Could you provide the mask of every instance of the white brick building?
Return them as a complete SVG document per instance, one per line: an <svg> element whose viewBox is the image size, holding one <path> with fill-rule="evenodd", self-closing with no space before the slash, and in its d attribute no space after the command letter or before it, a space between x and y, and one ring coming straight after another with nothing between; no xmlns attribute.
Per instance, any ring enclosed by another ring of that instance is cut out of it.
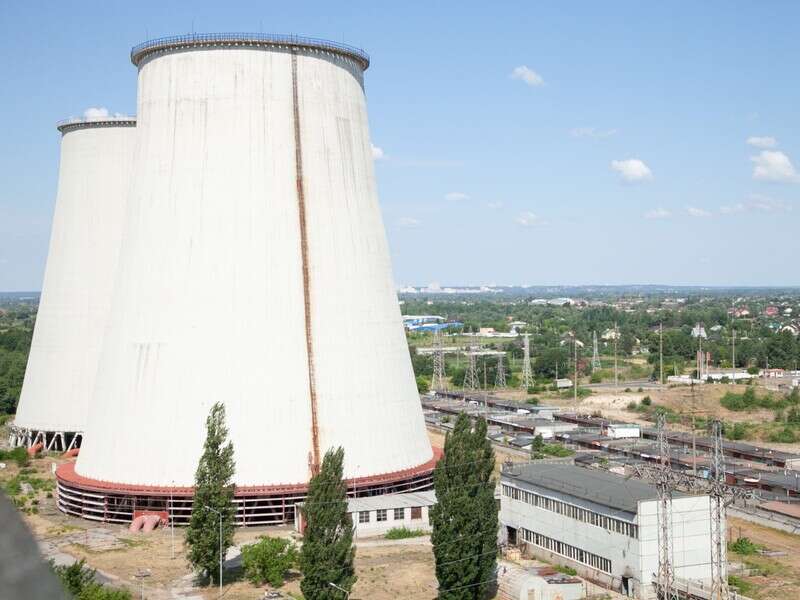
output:
<svg viewBox="0 0 800 600"><path fill-rule="evenodd" d="M628 480L604 471L586 469L570 465L515 465L501 475L501 524L505 527L509 542L523 546L528 553L548 561L573 567L583 576L631 597L647 599L656 597L652 581L658 567L658 527L656 489L640 481ZM710 505L708 497L676 494L673 503L672 534L675 577L708 583L711 577L710 558Z"/></svg>

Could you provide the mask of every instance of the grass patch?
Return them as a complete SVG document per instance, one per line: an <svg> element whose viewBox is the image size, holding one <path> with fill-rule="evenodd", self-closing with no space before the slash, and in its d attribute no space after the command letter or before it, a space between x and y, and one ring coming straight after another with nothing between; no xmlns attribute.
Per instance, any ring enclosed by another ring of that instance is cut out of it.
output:
<svg viewBox="0 0 800 600"><path fill-rule="evenodd" d="M741 594L746 595L750 595L755 590L755 586L751 583L740 577L731 574L728 578L728 585L735 588Z"/></svg>
<svg viewBox="0 0 800 600"><path fill-rule="evenodd" d="M417 537L422 537L428 535L427 532L420 530L414 530L403 527L396 527L389 530L384 536L385 539L394 540L405 539Z"/></svg>
<svg viewBox="0 0 800 600"><path fill-rule="evenodd" d="M577 576L577 570L569 566L555 565L554 567L557 572L570 576Z"/></svg>

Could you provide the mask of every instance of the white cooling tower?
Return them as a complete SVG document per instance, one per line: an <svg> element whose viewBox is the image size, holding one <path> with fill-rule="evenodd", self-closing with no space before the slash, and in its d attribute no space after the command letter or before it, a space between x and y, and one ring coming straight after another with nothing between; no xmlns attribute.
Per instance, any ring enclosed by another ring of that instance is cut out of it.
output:
<svg viewBox="0 0 800 600"><path fill-rule="evenodd" d="M95 519L129 520L132 506L152 510L163 508L164 496L189 495L205 435L205 420L214 402L224 402L235 453L239 523L277 522L287 518L327 448L345 447L346 475L362 493L429 487L434 458L423 420L393 284L389 254L377 198L363 84L368 57L359 50L320 40L260 35L191 35L149 42L132 50L132 60L139 68L137 147L118 279L86 437L76 467L59 471L62 509ZM91 505L89 492L103 498L102 513Z"/></svg>
<svg viewBox="0 0 800 600"><path fill-rule="evenodd" d="M58 128L62 135L58 188L45 276L28 363L12 436L17 444L33 445L41 443L46 449L65 450L78 443L86 425L87 409L94 384L101 341L108 317L119 248L135 138L135 120L130 118L108 118L100 120L72 120L61 123Z"/></svg>

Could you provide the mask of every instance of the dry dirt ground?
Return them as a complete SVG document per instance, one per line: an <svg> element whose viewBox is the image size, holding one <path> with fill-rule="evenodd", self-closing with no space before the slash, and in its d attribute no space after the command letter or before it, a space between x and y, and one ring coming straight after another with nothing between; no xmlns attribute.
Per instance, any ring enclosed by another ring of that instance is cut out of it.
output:
<svg viewBox="0 0 800 600"><path fill-rule="evenodd" d="M787 600L800 598L800 536L761 526L736 518L728 518L729 538L734 540L740 537L745 537L771 551L784 552L784 556L769 557L757 555L741 556L729 552L729 560L733 562L743 562L753 573L743 579L752 586L744 593L756 600Z"/></svg>

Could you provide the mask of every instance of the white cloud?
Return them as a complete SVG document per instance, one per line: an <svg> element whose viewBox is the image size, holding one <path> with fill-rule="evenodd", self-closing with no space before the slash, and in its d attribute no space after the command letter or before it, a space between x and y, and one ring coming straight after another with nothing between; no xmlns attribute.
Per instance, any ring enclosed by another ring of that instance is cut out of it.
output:
<svg viewBox="0 0 800 600"><path fill-rule="evenodd" d="M462 192L449 192L445 194L444 198L449 201L460 201L469 199L468 195Z"/></svg>
<svg viewBox="0 0 800 600"><path fill-rule="evenodd" d="M540 75L525 65L515 67L511 74L511 79L520 80L533 87L544 85L544 80Z"/></svg>
<svg viewBox="0 0 800 600"><path fill-rule="evenodd" d="M588 137L591 138L604 138L616 135L618 131L615 129L599 130L593 127L578 127L570 130L570 136L578 138Z"/></svg>
<svg viewBox="0 0 800 600"><path fill-rule="evenodd" d="M420 220L410 217L403 217L398 220L398 226L402 228L417 228L420 224Z"/></svg>
<svg viewBox="0 0 800 600"><path fill-rule="evenodd" d="M792 212L792 205L782 201L758 194L753 194L747 202L741 202L734 204L720 207L720 212L727 215L748 212L777 213L782 212Z"/></svg>
<svg viewBox="0 0 800 600"><path fill-rule="evenodd" d="M613 160L611 163L611 168L619 173L624 180L630 182L637 182L652 179L652 173L649 167L640 159L633 158L624 160Z"/></svg>
<svg viewBox="0 0 800 600"><path fill-rule="evenodd" d="M487 205L488 208L496 210L501 208L503 207L503 203L499 201L494 201L492 202L488 202Z"/></svg>
<svg viewBox="0 0 800 600"><path fill-rule="evenodd" d="M740 202L732 205L727 205L719 207L722 214L736 214L744 212L748 209L745 204Z"/></svg>
<svg viewBox="0 0 800 600"><path fill-rule="evenodd" d="M779 151L772 151L764 150L756 156L751 157L751 161L754 163L753 178L759 180L779 182L798 182L800 179L791 161L787 155Z"/></svg>
<svg viewBox="0 0 800 600"><path fill-rule="evenodd" d="M386 157L385 156L383 149L374 145L371 144L371 148L373 159L377 161L382 159Z"/></svg>
<svg viewBox="0 0 800 600"><path fill-rule="evenodd" d="M704 209L695 207L687 207L687 215L697 218L704 218L712 216L712 213Z"/></svg>
<svg viewBox="0 0 800 600"><path fill-rule="evenodd" d="M654 220L661 219L665 219L671 217L671 212L663 208L660 207L649 211L645 213L644 218Z"/></svg>
<svg viewBox="0 0 800 600"><path fill-rule="evenodd" d="M108 118L110 114L107 108L103 107L89 107L84 112L84 119L99 119Z"/></svg>
<svg viewBox="0 0 800 600"><path fill-rule="evenodd" d="M752 136L747 138L746 143L754 147L762 149L772 148L777 146L777 142L776 138L769 136Z"/></svg>
<svg viewBox="0 0 800 600"><path fill-rule="evenodd" d="M527 212L520 213L515 220L517 224L526 227L530 227L538 225L542 223L541 219L534 213L529 211L525 211Z"/></svg>

